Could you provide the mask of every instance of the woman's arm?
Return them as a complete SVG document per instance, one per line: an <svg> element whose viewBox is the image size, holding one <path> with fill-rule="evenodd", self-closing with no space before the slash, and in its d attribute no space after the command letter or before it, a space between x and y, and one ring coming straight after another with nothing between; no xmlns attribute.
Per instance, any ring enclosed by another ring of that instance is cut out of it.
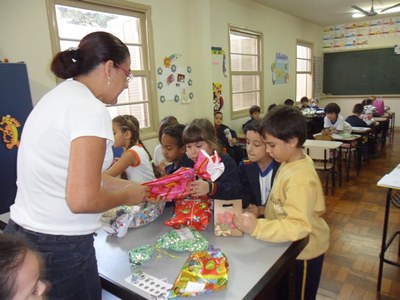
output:
<svg viewBox="0 0 400 300"><path fill-rule="evenodd" d="M119 179L115 178L115 182L106 175L102 175L102 166L104 159L106 146L106 142L104 138L89 136L77 138L71 142L69 166L66 189L66 198L67 204L71 211L75 213L99 213L120 205L132 205L140 203L144 201L147 193L147 187Z"/></svg>

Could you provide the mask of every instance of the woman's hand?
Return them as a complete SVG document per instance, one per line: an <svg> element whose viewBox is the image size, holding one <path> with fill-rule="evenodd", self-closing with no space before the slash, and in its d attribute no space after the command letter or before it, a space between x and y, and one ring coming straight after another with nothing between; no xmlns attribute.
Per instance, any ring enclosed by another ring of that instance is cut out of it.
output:
<svg viewBox="0 0 400 300"><path fill-rule="evenodd" d="M250 234L253 232L257 224L257 220L255 216L251 213L246 212L242 214L235 214L233 217L233 224L241 231Z"/></svg>
<svg viewBox="0 0 400 300"><path fill-rule="evenodd" d="M136 205L146 201L148 192L148 187L134 182L130 182L125 188L127 192L128 196L128 197L126 205Z"/></svg>

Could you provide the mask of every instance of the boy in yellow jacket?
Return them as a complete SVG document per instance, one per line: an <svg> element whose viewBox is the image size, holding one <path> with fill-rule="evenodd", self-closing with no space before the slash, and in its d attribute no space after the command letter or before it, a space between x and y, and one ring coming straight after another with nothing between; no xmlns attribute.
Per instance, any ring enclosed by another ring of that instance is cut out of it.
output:
<svg viewBox="0 0 400 300"><path fill-rule="evenodd" d="M271 242L279 242L296 241L309 236L309 242L296 259L296 299L315 299L320 279L324 257L329 245L329 227L322 217L325 211L325 202L321 182L315 170L312 159L303 152L302 146L306 139L306 121L303 115L295 108L286 106L278 106L268 112L261 121L260 132L267 147L267 151L272 158L281 164L276 176L265 210L265 218L257 219L251 214L244 213L234 217L234 223L240 230L251 235L260 240Z"/></svg>

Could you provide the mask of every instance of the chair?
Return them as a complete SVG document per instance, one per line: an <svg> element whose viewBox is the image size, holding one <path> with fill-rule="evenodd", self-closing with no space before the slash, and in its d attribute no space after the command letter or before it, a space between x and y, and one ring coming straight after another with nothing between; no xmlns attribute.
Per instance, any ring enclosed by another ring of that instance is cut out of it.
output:
<svg viewBox="0 0 400 300"><path fill-rule="evenodd" d="M305 146L305 150L308 156L313 159L315 168L317 172L324 173L325 175L325 194L328 195L329 181L329 175L331 175L331 180L332 184L331 185L332 195L334 194L335 182L335 166L334 161L336 160L330 158L330 150L331 149L317 146Z"/></svg>

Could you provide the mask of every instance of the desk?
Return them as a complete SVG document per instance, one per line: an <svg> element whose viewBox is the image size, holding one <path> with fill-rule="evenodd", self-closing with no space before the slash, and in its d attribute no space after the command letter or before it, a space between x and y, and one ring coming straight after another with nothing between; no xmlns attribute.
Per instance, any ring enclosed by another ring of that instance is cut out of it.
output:
<svg viewBox="0 0 400 300"><path fill-rule="evenodd" d="M383 230L382 239L381 249L379 259L380 259L379 266L377 288L378 293L381 289L382 278L383 268L383 264L386 263L400 267L399 263L385 258L385 253L397 235L400 235L400 231L396 231L390 238L387 243L387 233L389 218L389 214L391 202L392 192L393 189L400 190L400 163L396 168L392 170L390 174L388 174L381 178L377 184L378 187L382 187L387 188L385 211ZM400 255L400 243L399 245L399 257Z"/></svg>
<svg viewBox="0 0 400 300"><path fill-rule="evenodd" d="M272 299L294 299L293 290L293 284L294 276L291 272L295 259L308 242L308 238L292 243L270 243L258 240L248 235L240 237L215 237L212 222L206 230L201 232L209 242L224 252L230 265L230 270L227 289L222 291L196 297L196 299L225 299L229 300L242 299L264 299L268 296ZM101 228L95 238L95 245L99 271L102 280L103 288L123 299L143 299L148 295L124 281L132 272L129 266L128 251L133 248L146 244L154 244L163 233L168 232L173 229L162 224L172 216L172 207L167 207L161 216L152 223L129 231L123 238L109 237ZM187 252L177 253L182 258L174 258L164 255L158 260L154 257L137 269L159 278L167 278L168 282L173 284L189 254Z"/></svg>
<svg viewBox="0 0 400 300"><path fill-rule="evenodd" d="M0 230L2 230L3 231L7 224L10 218L10 214L8 211L7 213L1 214L0 217Z"/></svg>

